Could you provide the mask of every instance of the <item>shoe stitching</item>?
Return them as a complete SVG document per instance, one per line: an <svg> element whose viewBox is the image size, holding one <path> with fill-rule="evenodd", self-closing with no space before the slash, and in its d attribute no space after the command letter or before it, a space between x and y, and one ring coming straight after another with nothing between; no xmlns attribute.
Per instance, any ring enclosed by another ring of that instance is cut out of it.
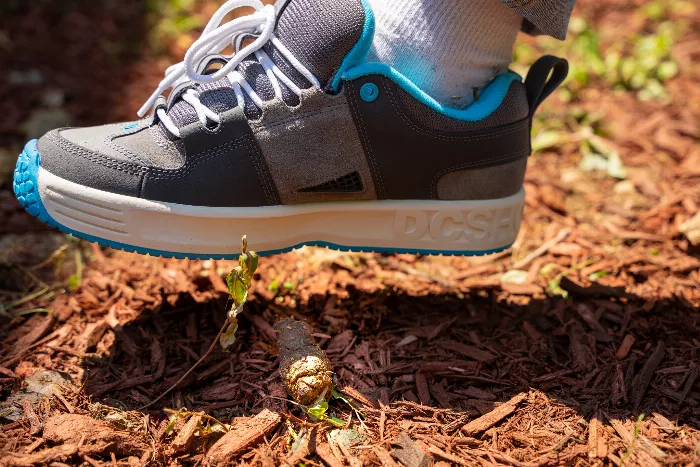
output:
<svg viewBox="0 0 700 467"><path fill-rule="evenodd" d="M276 187L271 179L271 176L265 160L264 159L254 138L247 138L251 159L256 169L258 176L261 181L267 200L270 205L275 205L280 204L279 197Z"/></svg>
<svg viewBox="0 0 700 467"><path fill-rule="evenodd" d="M437 186L441 177L451 172L464 169L480 167L495 162L512 162L522 157L529 155L529 150L522 149L518 151L504 155L473 162L460 164L449 167L442 170L435 175L431 183L430 193L433 198L437 198Z"/></svg>
<svg viewBox="0 0 700 467"><path fill-rule="evenodd" d="M349 82L345 82L348 89L348 101L350 105L352 113L355 117L357 124L356 126L359 133L360 139L365 150L365 155L369 162L370 168L375 184L378 199L386 199L386 192L383 183L382 176L369 139L360 110L355 101L355 95L354 86Z"/></svg>
<svg viewBox="0 0 700 467"><path fill-rule="evenodd" d="M133 175L138 175L142 173L143 167L125 163L108 158L98 153L88 150L76 145L59 135L58 130L55 130L47 134L47 139L61 150L83 157L102 166Z"/></svg>
<svg viewBox="0 0 700 467"><path fill-rule="evenodd" d="M149 178L160 180L170 180L182 178L188 175L200 164L213 158L225 155L238 148L247 144L248 135L220 146L214 149L196 154L197 160L192 162L188 161L184 166L174 171L166 169L147 168L147 173L157 175Z"/></svg>
<svg viewBox="0 0 700 467"><path fill-rule="evenodd" d="M498 132L481 135L467 136L468 135L458 136L440 135L422 128L415 124L409 117L404 114L391 90L388 86L385 80L381 80L382 87L387 93L392 106L403 122L415 131L431 138L446 142L467 142L488 140L509 135L521 131L524 127L529 125L529 120L525 119L515 123L508 125L508 127L498 131ZM480 131L488 131L486 130L477 130Z"/></svg>
<svg viewBox="0 0 700 467"><path fill-rule="evenodd" d="M309 111L290 116L290 117L280 121L278 121L268 125L263 124L257 125L253 132L255 134L266 131L266 130L276 128L298 120L306 119L311 117L335 111L339 111L342 107L347 107L347 102L337 104L313 111Z"/></svg>
<svg viewBox="0 0 700 467"><path fill-rule="evenodd" d="M135 153L126 148L121 146L115 142L116 137L121 136L131 136L136 134L141 131L146 130L146 128L142 128L135 131L122 134L118 133L110 135L105 139L104 144L109 147L116 151L120 154L144 166L148 166L149 164L147 161L143 160Z"/></svg>

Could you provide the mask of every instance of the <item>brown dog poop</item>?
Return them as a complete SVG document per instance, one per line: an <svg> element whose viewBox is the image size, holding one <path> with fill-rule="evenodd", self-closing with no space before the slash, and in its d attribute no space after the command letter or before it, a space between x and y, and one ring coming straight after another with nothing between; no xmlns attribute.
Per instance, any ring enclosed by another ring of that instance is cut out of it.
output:
<svg viewBox="0 0 700 467"><path fill-rule="evenodd" d="M288 318L284 318L275 325L275 329L279 334L279 353L281 377L289 395L297 402L305 406L311 406L321 400L329 400L332 394L333 385L331 364L323 350L316 344L311 334L311 329L306 323Z"/></svg>

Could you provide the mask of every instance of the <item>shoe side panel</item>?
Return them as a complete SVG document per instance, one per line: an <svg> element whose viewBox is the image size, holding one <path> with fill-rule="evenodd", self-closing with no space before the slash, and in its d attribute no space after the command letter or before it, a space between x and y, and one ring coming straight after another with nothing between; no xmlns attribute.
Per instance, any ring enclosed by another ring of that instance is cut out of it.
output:
<svg viewBox="0 0 700 467"><path fill-rule="evenodd" d="M186 163L176 170L149 168L144 180L141 197L145 199L190 205L221 207L230 206L261 206L278 204L279 199L267 167L243 111L239 108L235 108L222 114L220 126L212 131L204 129L199 122L191 124L181 130L186 153Z"/></svg>
<svg viewBox="0 0 700 467"><path fill-rule="evenodd" d="M278 191L282 204L293 204L326 201L376 200L376 193L371 173L345 96L331 96L318 90L303 91L300 107L292 108L277 100L266 104L262 120L250 122L255 136L260 147ZM350 189L339 189L330 187L332 181L341 180L350 176L359 177L360 182Z"/></svg>
<svg viewBox="0 0 700 467"><path fill-rule="evenodd" d="M447 173L440 178L437 185L437 197L441 200L480 200L497 199L512 195L518 192L522 187L526 170L528 158L523 157L511 162L495 166L472 169L460 170Z"/></svg>
<svg viewBox="0 0 700 467"><path fill-rule="evenodd" d="M528 117L515 122L470 131L450 132L427 128L425 123L410 115L398 100L397 93L402 92L386 78L374 74L346 82L346 91L374 178L379 199L441 199L438 187L443 176L455 172L495 167L490 171L467 176L452 177L446 182L460 184L478 180L484 185L492 182L489 194L499 198L518 192L522 185L520 174L524 167L523 163L513 165L510 170L499 171L498 167L520 161L530 155L530 123ZM368 83L376 85L379 90L378 96L369 102L360 96L361 87ZM477 189L458 187L447 190L448 196L468 195L470 200ZM490 179L480 180L487 173ZM445 181L441 192L446 193ZM470 122L463 122L468 125L476 125Z"/></svg>

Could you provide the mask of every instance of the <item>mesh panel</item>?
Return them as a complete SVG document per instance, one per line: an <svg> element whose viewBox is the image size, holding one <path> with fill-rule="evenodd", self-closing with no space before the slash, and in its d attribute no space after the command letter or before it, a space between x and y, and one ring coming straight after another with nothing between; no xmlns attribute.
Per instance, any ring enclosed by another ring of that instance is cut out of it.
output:
<svg viewBox="0 0 700 467"><path fill-rule="evenodd" d="M274 89L268 78L262 65L256 59L246 59L239 65L237 69L252 87L262 100L266 101L275 98Z"/></svg>
<svg viewBox="0 0 700 467"><path fill-rule="evenodd" d="M284 74L288 77L301 89L307 89L311 87L311 83L306 80L294 67L290 65L286 59L272 44L268 43L262 49L277 65Z"/></svg>
<svg viewBox="0 0 700 467"><path fill-rule="evenodd" d="M359 172L353 172L348 174L318 185L301 189L298 191L305 193L341 193L362 192L363 188L361 177Z"/></svg>
<svg viewBox="0 0 700 467"><path fill-rule="evenodd" d="M385 89L389 89L391 94L406 114L426 128L433 130L445 132L464 132L473 131L505 125L519 121L527 117L529 110L525 88L523 84L519 82L512 83L502 103L493 113L483 120L474 122L462 121L445 116L426 106L401 89L398 85L387 79L383 79Z"/></svg>
<svg viewBox="0 0 700 467"><path fill-rule="evenodd" d="M336 72L345 57L358 41L363 31L365 15L361 0L289 0L280 15L277 27L277 34L280 39L289 49L319 80L324 87Z"/></svg>
<svg viewBox="0 0 700 467"><path fill-rule="evenodd" d="M199 89L201 102L212 110L217 113L221 113L234 107L238 104L235 93L231 87L230 81L226 78L223 79L212 83L208 83L196 86L195 89ZM178 129L198 121L196 113L194 109L191 105L180 99L172 107L168 113Z"/></svg>

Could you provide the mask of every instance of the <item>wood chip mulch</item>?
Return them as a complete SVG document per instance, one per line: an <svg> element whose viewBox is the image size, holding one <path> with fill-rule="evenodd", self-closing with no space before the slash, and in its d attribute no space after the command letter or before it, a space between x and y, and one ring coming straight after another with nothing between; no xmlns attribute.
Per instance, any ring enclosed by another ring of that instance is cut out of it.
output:
<svg viewBox="0 0 700 467"><path fill-rule="evenodd" d="M225 319L227 297L224 279L234 262L173 260L140 256L69 241L56 233L41 231L1 235L0 303L17 305L0 314L0 466L86 465L139 466L247 464L356 466L507 465L522 467L553 465L698 465L700 459L700 250L680 228L699 213L700 195L700 70L689 66L667 84L672 103L636 100L630 93L609 93L603 84L591 85L580 105L590 112L602 111L615 128L610 138L629 172L625 181L579 170L578 142L570 142L531 157L526 183L527 195L522 232L512 250L488 257L471 258L341 253L309 248L261 260L250 301L240 318L239 338L229 354L218 349L156 405L141 409L169 388L206 352ZM328 412L343 421L344 427L312 422L287 396L278 374L276 322L286 316L308 322L335 369L338 390L352 405L333 399ZM617 2L581 2L580 9L601 24L619 22L630 12ZM688 63L698 59L699 28L691 29L675 47ZM566 122L567 105L554 99L543 111ZM22 216L4 191L0 219ZM69 279L81 263L82 277Z"/></svg>

